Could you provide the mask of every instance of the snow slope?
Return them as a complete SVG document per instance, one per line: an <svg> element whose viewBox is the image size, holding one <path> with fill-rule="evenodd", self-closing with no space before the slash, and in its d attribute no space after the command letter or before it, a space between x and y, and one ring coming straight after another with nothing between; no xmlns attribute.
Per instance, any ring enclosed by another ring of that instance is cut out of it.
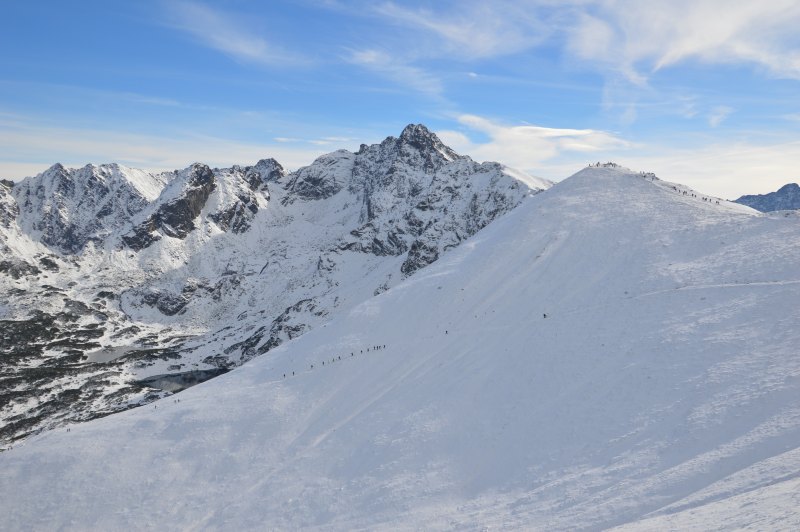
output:
<svg viewBox="0 0 800 532"><path fill-rule="evenodd" d="M800 466L800 307L800 218L764 216L738 204L709 202L681 193L684 188L617 167L589 168L533 197L424 270L326 324L218 378L147 407L36 436L0 456L0 529L145 529L156 528L251 529L472 529L476 528L577 529L715 526L795 529L800 526L796 490Z"/></svg>

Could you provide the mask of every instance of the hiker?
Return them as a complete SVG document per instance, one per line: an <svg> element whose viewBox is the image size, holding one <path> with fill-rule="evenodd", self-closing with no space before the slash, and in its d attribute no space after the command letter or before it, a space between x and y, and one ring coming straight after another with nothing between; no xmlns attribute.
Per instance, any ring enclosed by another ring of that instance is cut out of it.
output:
<svg viewBox="0 0 800 532"><path fill-rule="evenodd" d="M543 313L543 318L545 319L547 318L547 314L545 313Z"/></svg>

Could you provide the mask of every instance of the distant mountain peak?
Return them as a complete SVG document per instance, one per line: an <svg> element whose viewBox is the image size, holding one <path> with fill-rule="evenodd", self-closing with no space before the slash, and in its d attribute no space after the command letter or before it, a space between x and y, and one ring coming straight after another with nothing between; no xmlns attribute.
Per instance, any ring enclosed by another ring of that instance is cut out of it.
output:
<svg viewBox="0 0 800 532"><path fill-rule="evenodd" d="M426 154L437 153L449 161L455 160L462 157L445 144L432 132L428 128L422 124L409 124L403 130L399 138L399 143L412 146L421 152Z"/></svg>
<svg viewBox="0 0 800 532"><path fill-rule="evenodd" d="M401 133L400 138L406 140L417 137L429 137L436 138L436 135L429 130L425 125L421 124L408 124Z"/></svg>
<svg viewBox="0 0 800 532"><path fill-rule="evenodd" d="M254 178L256 177L261 180L261 184L280 181L286 175L286 171L282 165L276 160L273 158L260 159L249 171L248 175ZM250 184L256 184L254 182Z"/></svg>
<svg viewBox="0 0 800 532"><path fill-rule="evenodd" d="M796 183L789 183L774 192L758 195L746 195L739 198L734 202L742 204L763 212L768 212L782 210L791 210L800 209L800 186Z"/></svg>

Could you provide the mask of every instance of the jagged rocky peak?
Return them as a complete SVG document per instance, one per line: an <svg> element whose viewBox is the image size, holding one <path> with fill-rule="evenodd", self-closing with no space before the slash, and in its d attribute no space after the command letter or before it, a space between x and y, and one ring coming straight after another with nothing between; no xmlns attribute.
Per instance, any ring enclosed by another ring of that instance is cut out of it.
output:
<svg viewBox="0 0 800 532"><path fill-rule="evenodd" d="M422 124L409 124L402 132L398 142L402 147L406 146L415 150L420 154L425 157L426 164L426 168L433 168L442 163L451 161L461 158L458 154L449 147L442 143L439 138Z"/></svg>
<svg viewBox="0 0 800 532"><path fill-rule="evenodd" d="M175 183L181 186L184 192L188 192L197 189L203 189L214 186L215 180L214 174L207 164L199 163L195 163L178 173L179 178Z"/></svg>
<svg viewBox="0 0 800 532"><path fill-rule="evenodd" d="M126 168L116 164L96 166L90 165L77 169L69 169L57 163L41 174L27 178L14 186L13 193L19 207L18 223L22 231L56 251L73 254L81 252L89 242L102 243L108 236L128 223L133 216L142 210L160 189L164 182L146 172Z"/></svg>
<svg viewBox="0 0 800 532"><path fill-rule="evenodd" d="M162 235L182 239L186 237L195 227L194 221L199 215L216 185L215 173L205 164L195 163L185 169L173 172L173 178L156 201L145 214L145 219L137 224L131 231L122 237L123 243L134 250L141 250L160 239Z"/></svg>
<svg viewBox="0 0 800 532"><path fill-rule="evenodd" d="M357 186L362 184L363 177L384 188L398 180L396 174L402 174L404 170L411 168L417 173L430 174L434 173L449 163L467 158L461 156L443 143L438 137L422 124L410 124L404 128L399 138L389 137L379 144L368 146L363 145L358 153L357 169L355 182ZM413 187L406 191L413 194L415 191Z"/></svg>
<svg viewBox="0 0 800 532"><path fill-rule="evenodd" d="M260 208L266 207L270 198L268 183L279 183L285 174L283 167L273 159L263 159L253 166L244 168L237 166L228 169L214 170L217 186L209 201L209 212L208 217L217 227L226 232L243 233L251 227L253 220Z"/></svg>
<svg viewBox="0 0 800 532"><path fill-rule="evenodd" d="M302 168L293 174L287 188L292 194L284 199L284 204L292 203L295 199L316 200L328 198L346 187L356 194L363 190L371 192L377 189L395 188L395 195L412 195L421 192L421 182L427 179L425 175L434 173L451 162L465 159L443 143L438 137L422 124L407 125L399 137L390 136L378 144L368 145L362 144L358 152L354 153L345 150L341 150L321 156L310 165ZM409 172L416 175L416 179L409 179Z"/></svg>
<svg viewBox="0 0 800 532"><path fill-rule="evenodd" d="M477 163L468 157L459 155L441 142L439 138L424 126L412 124L406 127L398 138L390 137L379 144L361 147L354 159L349 191L357 197L361 205L360 221L362 225L350 233L341 248L380 255L399 255L407 253L407 258L401 269L401 274L408 275L436 260L445 251L476 232L495 218L516 206L527 194L547 188L549 183L507 170L498 163Z"/></svg>
<svg viewBox="0 0 800 532"><path fill-rule="evenodd" d="M259 160L254 166L248 168L245 174L245 178L253 189L258 188L271 182L281 182L286 175L286 172L282 165L272 158Z"/></svg>
<svg viewBox="0 0 800 532"><path fill-rule="evenodd" d="M761 195L745 195L734 201L763 212L770 212L780 210L791 210L800 209L800 186L796 183L789 183L782 187L777 191Z"/></svg>

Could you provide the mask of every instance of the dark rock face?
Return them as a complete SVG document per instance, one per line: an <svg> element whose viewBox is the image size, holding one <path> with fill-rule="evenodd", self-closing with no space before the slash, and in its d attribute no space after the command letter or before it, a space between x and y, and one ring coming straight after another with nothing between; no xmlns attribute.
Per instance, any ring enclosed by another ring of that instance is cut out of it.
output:
<svg viewBox="0 0 800 532"><path fill-rule="evenodd" d="M42 272L36 267L22 260L15 257L11 257L0 261L0 273L10 276L13 279L17 280L27 276L36 275Z"/></svg>
<svg viewBox="0 0 800 532"><path fill-rule="evenodd" d="M159 292L147 292L142 298L143 303L156 308L163 314L168 316L172 316L180 312L187 304L188 300L183 294L177 295Z"/></svg>
<svg viewBox="0 0 800 532"><path fill-rule="evenodd" d="M255 190L265 186L271 182L277 183L281 182L286 175L285 169L273 158L259 160L254 166L247 169L245 176L246 181L250 184L251 189Z"/></svg>
<svg viewBox="0 0 800 532"><path fill-rule="evenodd" d="M791 210L800 209L800 186L794 182L781 187L778 191L760 195L745 195L734 201L763 212L769 212L781 210Z"/></svg>
<svg viewBox="0 0 800 532"><path fill-rule="evenodd" d="M144 249L162 238L154 232L158 227L154 224L146 223L136 227L129 233L121 237L123 243L128 247L135 251L140 251Z"/></svg>
<svg viewBox="0 0 800 532"><path fill-rule="evenodd" d="M194 221L199 215L216 185L214 174L208 166L201 164L195 164L188 169L186 179L182 189L177 196L160 205L154 213L122 238L124 243L133 250L138 251L148 246L160 238L156 231L160 232L167 236L183 239L195 228Z"/></svg>
<svg viewBox="0 0 800 532"><path fill-rule="evenodd" d="M209 219L223 231L238 234L246 233L252 225L254 219L259 210L259 205L269 201L270 196L268 183L279 184L285 175L284 169L273 159L260 160L255 166L242 168L238 166L223 170L215 170L216 178L219 186L223 189L220 193L215 212L208 215ZM259 202L259 198L263 198L263 202Z"/></svg>
<svg viewBox="0 0 800 532"><path fill-rule="evenodd" d="M244 195L240 195L237 202L225 209L209 215L209 218L213 221L224 231L231 231L238 234L246 232L250 227L253 216L258 212L258 206L254 197Z"/></svg>
<svg viewBox="0 0 800 532"><path fill-rule="evenodd" d="M421 268L435 262L439 256L438 248L431 244L421 240L418 240L413 243L406 259L401 266L401 272L405 275L410 275Z"/></svg>
<svg viewBox="0 0 800 532"><path fill-rule="evenodd" d="M308 326L303 323L303 314L319 317L327 316L327 311L319 307L319 303L313 299L304 299L288 307L276 318L272 322L269 328L265 326L260 327L246 339L230 346L223 351L227 356L208 357L204 362L218 367L227 368L243 363L280 345L285 341L290 340L301 335L309 330Z"/></svg>
<svg viewBox="0 0 800 532"><path fill-rule="evenodd" d="M0 184L0 227L10 228L19 214L19 208L11 192L14 183L6 182L5 181Z"/></svg>
<svg viewBox="0 0 800 532"><path fill-rule="evenodd" d="M60 268L59 267L57 262L51 258L45 256L39 259L39 264L46 270L52 272L58 272Z"/></svg>
<svg viewBox="0 0 800 532"><path fill-rule="evenodd" d="M286 188L293 194L286 197L284 204L288 204L297 198L305 200L320 200L328 198L340 191L346 184L352 174L352 164L355 154L341 150L320 157L311 165L300 169L293 174Z"/></svg>

